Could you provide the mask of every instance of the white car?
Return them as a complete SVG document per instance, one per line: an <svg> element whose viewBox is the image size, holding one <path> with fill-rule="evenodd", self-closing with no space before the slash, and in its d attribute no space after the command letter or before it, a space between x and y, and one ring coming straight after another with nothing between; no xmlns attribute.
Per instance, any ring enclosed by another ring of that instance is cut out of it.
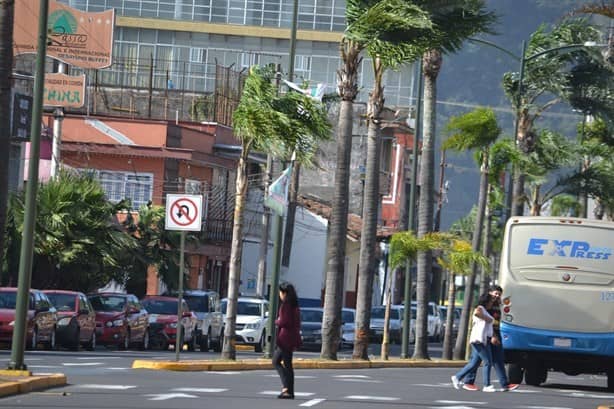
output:
<svg viewBox="0 0 614 409"><path fill-rule="evenodd" d="M351 346L354 344L355 330L355 317L356 313L355 309L347 308L342 308L342 346Z"/></svg>
<svg viewBox="0 0 614 409"><path fill-rule="evenodd" d="M235 339L236 343L250 345L254 346L256 352L262 352L265 348L267 336L266 331L268 316L268 301L257 297L239 297L237 304L237 313L235 327ZM224 298L221 302L221 310L224 317L225 326L227 323L227 309L228 299Z"/></svg>
<svg viewBox="0 0 614 409"><path fill-rule="evenodd" d="M389 337L390 343L394 343L401 344L403 327L403 305L391 305L389 320ZM381 341L383 334L386 306L376 306L371 308L370 333L370 338L377 342ZM415 322L411 317L410 320L409 343L415 342L415 331L414 333Z"/></svg>
<svg viewBox="0 0 614 409"><path fill-rule="evenodd" d="M427 320L427 332L429 340L439 341L443 338L444 330L439 308L437 304L433 302L429 302L427 306L428 315ZM415 301L412 301L412 309L415 310L417 305ZM412 314L415 318L415 312L412 312Z"/></svg>

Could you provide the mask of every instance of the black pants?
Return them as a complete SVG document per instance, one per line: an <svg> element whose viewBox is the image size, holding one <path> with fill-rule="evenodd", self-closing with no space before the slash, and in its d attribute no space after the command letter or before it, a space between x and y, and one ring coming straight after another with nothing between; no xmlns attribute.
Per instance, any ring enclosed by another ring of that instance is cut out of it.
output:
<svg viewBox="0 0 614 409"><path fill-rule="evenodd" d="M272 362L279 375L280 376L283 388L286 388L290 394L294 394L294 372L292 364L293 351L284 350L277 346L274 353L273 357Z"/></svg>

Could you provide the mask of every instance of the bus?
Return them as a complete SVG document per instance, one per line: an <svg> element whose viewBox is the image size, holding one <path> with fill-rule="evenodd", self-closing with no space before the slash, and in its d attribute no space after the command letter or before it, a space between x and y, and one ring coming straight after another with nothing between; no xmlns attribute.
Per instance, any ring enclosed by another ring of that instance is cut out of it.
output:
<svg viewBox="0 0 614 409"><path fill-rule="evenodd" d="M614 391L614 222L573 218L541 217L511 217L506 225L499 271L499 283L503 289L500 327L510 383L521 383L524 377L525 384L537 386L545 382L549 371L560 371L568 375L589 374L606 374L608 391Z"/></svg>

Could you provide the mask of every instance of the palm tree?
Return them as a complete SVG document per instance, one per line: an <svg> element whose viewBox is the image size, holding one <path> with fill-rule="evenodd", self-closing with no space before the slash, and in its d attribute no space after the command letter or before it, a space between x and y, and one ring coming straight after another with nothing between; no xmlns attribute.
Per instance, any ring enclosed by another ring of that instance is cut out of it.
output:
<svg viewBox="0 0 614 409"><path fill-rule="evenodd" d="M482 244L482 230L487 202L489 187L489 168L490 160L489 153L490 147L501 134L501 130L497 123L496 117L493 111L487 108L480 108L458 117L452 117L445 129L452 135L442 144L442 149L452 149L457 151L476 150L476 155L480 168L480 184L475 222L472 240L472 250L476 253L480 251ZM456 341L456 356L464 355L467 330L474 286L477 273L478 263L474 263L465 288L465 295L459 328L459 335Z"/></svg>
<svg viewBox="0 0 614 409"><path fill-rule="evenodd" d="M246 80L240 102L233 115L233 121L235 134L241 142L242 147L237 167L236 191L229 275L227 317L225 329L225 340L221 356L226 359L236 359L236 352L233 340L235 332L238 293L241 263L243 216L247 190L247 173L248 155L253 150L267 153L277 157L287 159L295 151L298 162L309 163L312 159L319 141L330 137L330 127L324 107L303 94L291 92L281 96L277 96L277 90L272 81L275 74L271 67L261 68L253 65Z"/></svg>
<svg viewBox="0 0 614 409"><path fill-rule="evenodd" d="M437 259L443 269L448 271L448 292L446 322L446 332L444 336L442 359L452 359L452 341L453 341L451 328L453 327L456 287L455 289L455 276L458 274L463 275L472 274L474 264L479 264L485 269L488 265L488 259L472 249L472 244L462 239L453 239L447 248L443 252L442 256ZM469 294L466 289L465 294L465 299L470 298ZM460 330L456 339L461 337Z"/></svg>
<svg viewBox="0 0 614 409"><path fill-rule="evenodd" d="M0 270L4 261L6 232L5 232L7 211L8 195L9 156L11 149L11 132L8 119L12 116L10 110L11 104L11 78L13 62L13 25L14 3L11 1L5 2L0 2L0 118L4 118L0 123Z"/></svg>
<svg viewBox="0 0 614 409"><path fill-rule="evenodd" d="M438 33L428 51L424 53L422 61L424 79L423 138L420 168L420 193L418 213L418 238L433 231L434 161L436 109L436 81L441 68L443 54L458 51L466 39L479 33L488 32L496 19L494 14L485 10L485 2L481 0L422 0L413 2L428 11ZM419 359L428 359L427 306L429 296L428 285L432 272L432 251L419 252L417 263L416 299L417 303L416 332L416 343L413 357Z"/></svg>

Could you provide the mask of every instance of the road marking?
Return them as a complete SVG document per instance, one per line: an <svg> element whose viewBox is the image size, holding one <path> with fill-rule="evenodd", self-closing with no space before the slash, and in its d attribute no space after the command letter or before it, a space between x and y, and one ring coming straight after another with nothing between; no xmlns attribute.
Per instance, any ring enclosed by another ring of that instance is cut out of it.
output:
<svg viewBox="0 0 614 409"><path fill-rule="evenodd" d="M368 379L372 377L365 375L364 375L335 375L334 378L357 378Z"/></svg>
<svg viewBox="0 0 614 409"><path fill-rule="evenodd" d="M337 379L338 381L347 382L367 383L381 383L383 382L379 380L363 379L355 379L347 378L343 378L341 379Z"/></svg>
<svg viewBox="0 0 614 409"><path fill-rule="evenodd" d="M472 404L483 405L488 403L486 402L464 401L448 400L437 400L434 402L438 403L445 404L463 405L461 404Z"/></svg>
<svg viewBox="0 0 614 409"><path fill-rule="evenodd" d="M143 395L146 396L151 396L148 400L159 401L172 399L179 398L198 398L197 396L188 394L180 393L169 393L167 394L155 394Z"/></svg>
<svg viewBox="0 0 614 409"><path fill-rule="evenodd" d="M571 396L574 397L582 397L598 399L614 399L614 395L600 395L596 394L576 393L572 393Z"/></svg>
<svg viewBox="0 0 614 409"><path fill-rule="evenodd" d="M111 370L118 370L116 371L123 370L128 370L132 368L126 367L107 367L109 368L104 368L102 369Z"/></svg>
<svg viewBox="0 0 614 409"><path fill-rule="evenodd" d="M218 393L228 391L228 389L222 388L197 388L184 387L180 388L174 388L170 390L181 392L191 392L210 393Z"/></svg>
<svg viewBox="0 0 614 409"><path fill-rule="evenodd" d="M138 386L126 385L113 385L93 384L85 384L81 385L75 385L80 388L93 389L115 390L126 390L135 388Z"/></svg>
<svg viewBox="0 0 614 409"><path fill-rule="evenodd" d="M537 406L523 406L520 408L527 409L571 409L573 408L563 407L555 407Z"/></svg>
<svg viewBox="0 0 614 409"><path fill-rule="evenodd" d="M323 399L319 398L320 399L313 399L303 403L298 406L305 407L309 407L314 406L326 400L327 399Z"/></svg>
<svg viewBox="0 0 614 409"><path fill-rule="evenodd" d="M392 397L374 396L362 395L350 395L345 397L345 399L362 400L366 400L387 401L396 401L400 400L400 398Z"/></svg>
<svg viewBox="0 0 614 409"><path fill-rule="evenodd" d="M210 371L207 373L211 374L224 375L234 375L241 374L241 372L239 371Z"/></svg>
<svg viewBox="0 0 614 409"><path fill-rule="evenodd" d="M102 358L100 357L77 357L74 359L81 360L98 360ZM107 359L126 359L123 357L114 357L110 356L108 357L104 357L105 361Z"/></svg>
<svg viewBox="0 0 614 409"><path fill-rule="evenodd" d="M429 407L432 409L475 409L474 407L470 406L440 406L436 407Z"/></svg>
<svg viewBox="0 0 614 409"><path fill-rule="evenodd" d="M103 365L103 363L99 362L88 362L84 363L64 363L61 365L66 366L94 366Z"/></svg>
<svg viewBox="0 0 614 409"><path fill-rule="evenodd" d="M294 395L297 396L308 397L313 395L316 393L304 392L295 392ZM278 391L263 391L258 394L267 395L272 395L276 396L280 394L280 392Z"/></svg>

